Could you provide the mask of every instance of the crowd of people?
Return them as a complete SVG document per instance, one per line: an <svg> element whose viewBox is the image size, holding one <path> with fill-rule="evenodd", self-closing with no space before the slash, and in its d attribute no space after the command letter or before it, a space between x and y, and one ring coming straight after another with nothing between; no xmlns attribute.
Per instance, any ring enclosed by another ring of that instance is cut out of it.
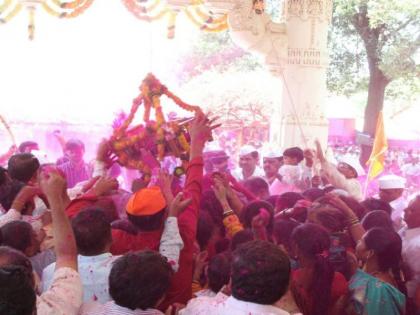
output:
<svg viewBox="0 0 420 315"><path fill-rule="evenodd" d="M109 142L98 143L97 155L92 163L85 163L83 142L76 139L62 140L63 156L53 163L38 154L40 148L36 142L25 141L0 169L0 315L106 315L152 315L156 314L203 315L283 315L292 314L315 315L420 315L420 228L420 192L411 190L407 193L408 183L419 174L414 171L417 161L410 155L412 167L397 173L387 168L379 178L376 194L368 198L359 179L366 174L356 155L335 151L335 156L329 156L318 141L310 148L291 147L284 150L269 148L260 151L250 145L240 148L237 162L223 150L208 147L216 123L199 113L189 125L190 147L188 166L180 172L175 158L167 157L154 172L150 182L139 173L129 185L112 157Z"/></svg>

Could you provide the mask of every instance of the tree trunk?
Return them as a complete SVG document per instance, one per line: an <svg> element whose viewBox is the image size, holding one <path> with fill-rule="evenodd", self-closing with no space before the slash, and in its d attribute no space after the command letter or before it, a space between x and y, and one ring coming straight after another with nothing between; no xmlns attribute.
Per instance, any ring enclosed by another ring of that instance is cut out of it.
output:
<svg viewBox="0 0 420 315"><path fill-rule="evenodd" d="M370 74L368 92L368 97L367 104L365 110L364 121L364 125L363 132L369 135L373 138L375 135L376 124L379 113L383 108L384 98L385 94L385 90L387 86L390 81L383 73L379 68L376 60L372 60L369 62ZM362 148L360 160L363 166L367 161L371 153L372 145L361 145L361 150Z"/></svg>

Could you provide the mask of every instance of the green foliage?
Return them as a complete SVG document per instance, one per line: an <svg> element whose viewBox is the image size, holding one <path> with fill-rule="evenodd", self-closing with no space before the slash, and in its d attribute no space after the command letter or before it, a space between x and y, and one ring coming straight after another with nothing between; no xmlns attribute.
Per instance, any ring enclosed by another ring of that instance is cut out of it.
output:
<svg viewBox="0 0 420 315"><path fill-rule="evenodd" d="M328 73L328 87L331 92L348 95L366 90L369 76L366 46L370 48L369 57L379 59L379 68L390 81L397 80L397 83L389 86L388 97L403 97L402 93L410 93L404 98L420 92L419 66L414 57L418 52L420 45L420 7L416 1L408 0L334 0L333 24L330 33L330 39L329 44L331 61ZM368 25L362 25L365 17ZM400 94L394 89L400 88Z"/></svg>

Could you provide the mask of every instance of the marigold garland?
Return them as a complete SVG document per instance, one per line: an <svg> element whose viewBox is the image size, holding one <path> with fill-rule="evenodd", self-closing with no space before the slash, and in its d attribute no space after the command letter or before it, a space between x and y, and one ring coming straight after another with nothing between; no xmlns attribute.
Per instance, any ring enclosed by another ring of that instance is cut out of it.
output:
<svg viewBox="0 0 420 315"><path fill-rule="evenodd" d="M134 99L129 115L125 118L123 122L115 127L110 142L113 152L117 157L118 163L123 166L140 170L144 175L146 181L150 180L151 174L151 169L142 159L142 150L148 151L160 161L167 155L172 155L178 157L183 157L188 156L189 150L189 138L185 124L187 120L170 121L166 122L162 108L160 98L164 95L173 100L177 105L185 110L192 112L201 112L200 107L187 104L171 92L155 78L153 74L148 74L140 86L140 95ZM143 124L137 125L130 129L129 128L141 104L144 106ZM155 120L151 120L151 112L153 108L155 112Z"/></svg>

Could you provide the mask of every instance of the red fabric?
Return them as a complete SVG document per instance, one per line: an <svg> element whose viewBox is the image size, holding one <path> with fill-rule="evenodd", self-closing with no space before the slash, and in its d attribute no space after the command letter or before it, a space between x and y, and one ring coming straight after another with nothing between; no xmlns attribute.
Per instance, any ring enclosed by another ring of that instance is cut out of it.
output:
<svg viewBox="0 0 420 315"><path fill-rule="evenodd" d="M299 308L304 314L306 313L310 314L313 307L315 301L312 302L311 293L306 290L301 284L302 282L301 278L303 274L301 268L296 270L292 271L292 291L296 302ZM344 276L340 272L335 272L334 277L332 282L331 293L330 307L334 306L340 297L345 296L348 292L348 283Z"/></svg>
<svg viewBox="0 0 420 315"><path fill-rule="evenodd" d="M90 194L86 194L71 201L69 205L67 207L65 211L67 215L70 219L77 215L80 211L94 205L98 200L98 196Z"/></svg>
<svg viewBox="0 0 420 315"><path fill-rule="evenodd" d="M202 188L203 166L203 162L202 157L197 157L190 162L186 173L187 177L185 186L183 191L186 198L192 198L192 202L190 206L179 215L178 222L179 230L184 243L184 246L180 254L179 268L178 272L174 274L169 291L164 302L160 305L160 309L165 310L170 305L176 302L186 304L188 300L192 297L191 287L193 270L193 262L194 242L196 238L198 214ZM131 234L122 230L113 229L112 233L113 239L113 243L111 247L111 253L115 255L121 255L131 250L136 251L146 249L158 250L161 236L162 230L150 232L141 232L136 235Z"/></svg>

